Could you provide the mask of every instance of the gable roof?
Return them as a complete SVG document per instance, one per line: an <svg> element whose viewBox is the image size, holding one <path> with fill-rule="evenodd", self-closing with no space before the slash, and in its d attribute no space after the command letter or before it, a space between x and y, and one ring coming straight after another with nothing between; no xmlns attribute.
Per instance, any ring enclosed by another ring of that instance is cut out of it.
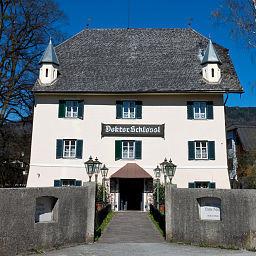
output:
<svg viewBox="0 0 256 256"><path fill-rule="evenodd" d="M201 64L213 63L217 63L221 64L221 62L216 52L212 42L213 41L209 40L209 43L206 50L203 58Z"/></svg>
<svg viewBox="0 0 256 256"><path fill-rule="evenodd" d="M52 43L51 38L49 42L49 43L45 51L44 52L40 61L39 64L46 63L50 63L54 64L59 65L59 62L54 48Z"/></svg>
<svg viewBox="0 0 256 256"><path fill-rule="evenodd" d="M55 48L59 59L60 64L59 68L60 74L57 80L49 86L42 86L38 80L34 88L34 92L66 92L101 93L151 93L200 92L242 92L242 88L240 84L227 50L219 45L215 44L215 49L222 60L222 64L221 68L222 76L220 83L216 84L209 84L202 77L202 70L201 63L202 57L200 53L207 48L208 39L191 29L88 29L82 31L59 45Z"/></svg>
<svg viewBox="0 0 256 256"><path fill-rule="evenodd" d="M152 178L152 176L148 174L145 170L135 163L128 163L123 167L118 170L118 171L113 174L112 174L110 178L134 178Z"/></svg>
<svg viewBox="0 0 256 256"><path fill-rule="evenodd" d="M237 136L238 136L244 150L247 151L256 151L256 125L233 125L229 127L228 126L227 131L236 130Z"/></svg>

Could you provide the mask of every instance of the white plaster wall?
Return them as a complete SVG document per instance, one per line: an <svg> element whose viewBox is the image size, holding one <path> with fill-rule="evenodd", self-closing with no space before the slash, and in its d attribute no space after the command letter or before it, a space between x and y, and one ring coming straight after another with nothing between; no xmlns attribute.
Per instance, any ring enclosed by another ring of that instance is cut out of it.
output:
<svg viewBox="0 0 256 256"><path fill-rule="evenodd" d="M216 182L216 188L230 188L227 169L225 128L223 100L222 95L189 95L138 95L122 96L118 95L106 96L74 96L70 97L54 96L37 96L34 111L34 117L31 156L31 163L27 186L53 186L53 179L78 179L84 181L88 180L83 163L91 156L96 157L109 168L109 176L129 162L135 162L153 176L153 169L166 158L171 158L178 167L173 182L179 187L188 187L188 182L199 181L207 181ZM111 137L101 138L101 123L134 124L165 124L165 138ZM142 140L142 160L121 160L115 161L115 139ZM83 139L83 159L56 159L56 139ZM215 140L215 160L188 160L188 144L189 140ZM187 101L210 100L214 102L214 120L187 120ZM60 99L84 99L84 120L58 118L58 103ZM116 119L116 100L139 100L143 101L142 119L130 120Z"/></svg>
<svg viewBox="0 0 256 256"><path fill-rule="evenodd" d="M43 64L40 69L39 74L39 78L42 84L49 84L51 83L57 78L57 74L58 70L56 66L57 65L47 64ZM48 75L46 78L46 69L48 69Z"/></svg>
<svg viewBox="0 0 256 256"><path fill-rule="evenodd" d="M207 64L202 68L203 78L209 82L212 83L218 83L220 81L221 77L221 71L218 64L214 63L211 63ZM214 77L212 77L212 69L214 69Z"/></svg>

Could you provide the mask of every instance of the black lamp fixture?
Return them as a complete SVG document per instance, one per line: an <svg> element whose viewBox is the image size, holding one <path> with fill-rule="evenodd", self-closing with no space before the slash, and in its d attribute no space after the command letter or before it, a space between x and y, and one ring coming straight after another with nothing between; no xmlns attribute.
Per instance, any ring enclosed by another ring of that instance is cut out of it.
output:
<svg viewBox="0 0 256 256"><path fill-rule="evenodd" d="M84 163L86 170L87 173L89 177L89 182L91 182L91 178L93 175L95 170L95 166L94 161L91 156L90 156L88 161L84 162Z"/></svg>

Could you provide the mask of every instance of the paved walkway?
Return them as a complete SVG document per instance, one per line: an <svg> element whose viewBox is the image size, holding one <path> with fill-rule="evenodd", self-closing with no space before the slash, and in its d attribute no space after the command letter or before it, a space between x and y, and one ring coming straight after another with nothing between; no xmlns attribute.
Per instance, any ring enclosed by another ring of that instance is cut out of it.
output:
<svg viewBox="0 0 256 256"><path fill-rule="evenodd" d="M165 242L160 234L148 217L147 213L139 212L117 212L114 216L111 222L97 243L86 245L82 245L61 249L46 253L43 255L54 256L130 256L203 256L207 255L212 256L255 256L256 252L251 252L235 250L228 250L209 248L203 248L192 246L169 243Z"/></svg>
<svg viewBox="0 0 256 256"><path fill-rule="evenodd" d="M142 212L130 211L125 212L119 212L115 214L109 225L98 241L98 243L107 243L111 244L116 243L159 243L164 242L164 239L149 218L148 213Z"/></svg>

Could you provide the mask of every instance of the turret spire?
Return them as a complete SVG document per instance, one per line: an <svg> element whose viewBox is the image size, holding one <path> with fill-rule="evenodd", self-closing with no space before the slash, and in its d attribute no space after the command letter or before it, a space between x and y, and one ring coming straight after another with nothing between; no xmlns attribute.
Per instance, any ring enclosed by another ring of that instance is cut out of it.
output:
<svg viewBox="0 0 256 256"><path fill-rule="evenodd" d="M202 65L210 63L214 63L221 64L221 61L217 54L213 44L211 40L212 39L210 39L206 50L203 58L201 63Z"/></svg>
<svg viewBox="0 0 256 256"><path fill-rule="evenodd" d="M51 37L48 45L39 63L40 64L47 63L52 64L59 65L59 62L54 48L52 42Z"/></svg>
<svg viewBox="0 0 256 256"><path fill-rule="evenodd" d="M48 85L52 83L57 79L59 71L58 70L59 66L59 62L54 48L52 43L51 39L51 37L48 45L39 63L41 65L39 74L39 78L41 82L42 85Z"/></svg>

